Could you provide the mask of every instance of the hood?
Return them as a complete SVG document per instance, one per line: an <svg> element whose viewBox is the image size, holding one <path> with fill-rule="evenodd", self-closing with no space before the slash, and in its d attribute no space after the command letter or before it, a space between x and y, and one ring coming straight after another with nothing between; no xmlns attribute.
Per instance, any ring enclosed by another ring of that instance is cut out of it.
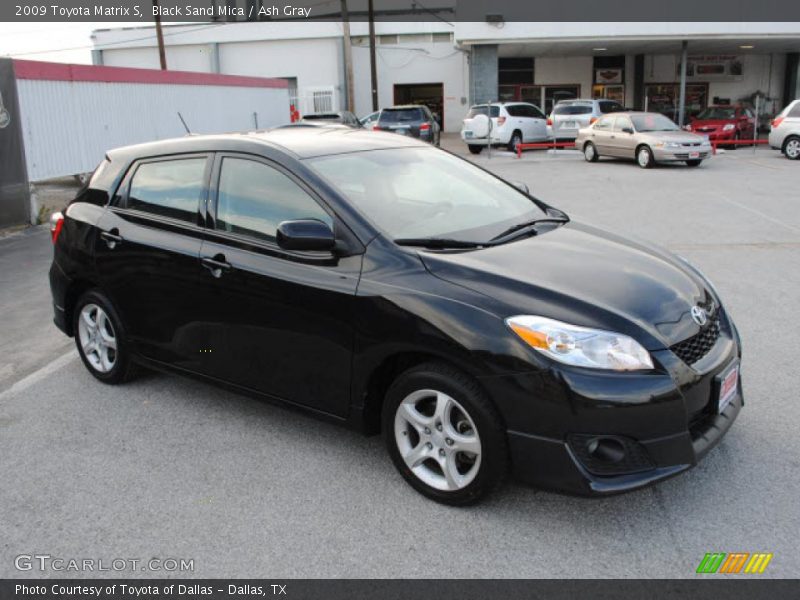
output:
<svg viewBox="0 0 800 600"><path fill-rule="evenodd" d="M431 273L440 278L486 295L501 303L501 310L513 314L535 314L579 325L616 331L632 336L649 350L663 349L696 334L700 329L690 316L690 309L698 304L720 306L700 276L671 254L582 224L571 222L560 227L529 238L494 247L468 252L448 253L421 251L420 256Z"/></svg>

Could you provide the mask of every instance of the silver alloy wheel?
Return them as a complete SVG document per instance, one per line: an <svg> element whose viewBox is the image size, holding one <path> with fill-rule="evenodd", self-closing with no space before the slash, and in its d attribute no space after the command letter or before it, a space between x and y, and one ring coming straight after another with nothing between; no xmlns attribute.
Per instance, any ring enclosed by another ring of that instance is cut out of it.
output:
<svg viewBox="0 0 800 600"><path fill-rule="evenodd" d="M462 405L445 393L425 388L409 394L398 406L394 422L395 440L401 456L411 471L424 483L438 490L453 491L463 489L473 481L479 471L481 460L481 444L478 432L472 419Z"/></svg>
<svg viewBox="0 0 800 600"><path fill-rule="evenodd" d="M590 144L587 144L584 150L585 159L590 162L594 159L595 155L595 148L593 144L589 143Z"/></svg>
<svg viewBox="0 0 800 600"><path fill-rule="evenodd" d="M643 146L639 151L637 155L638 162L639 166L643 167L643 168L648 166L651 159L651 155L649 149Z"/></svg>
<svg viewBox="0 0 800 600"><path fill-rule="evenodd" d="M786 145L785 152L786 156L793 160L797 159L800 155L800 139L791 139Z"/></svg>
<svg viewBox="0 0 800 600"><path fill-rule="evenodd" d="M90 303L84 306L81 311L78 324L78 332L80 344L86 359L95 370L101 373L106 373L112 370L116 362L117 356L117 344L116 335L109 317L103 309L96 304Z"/></svg>

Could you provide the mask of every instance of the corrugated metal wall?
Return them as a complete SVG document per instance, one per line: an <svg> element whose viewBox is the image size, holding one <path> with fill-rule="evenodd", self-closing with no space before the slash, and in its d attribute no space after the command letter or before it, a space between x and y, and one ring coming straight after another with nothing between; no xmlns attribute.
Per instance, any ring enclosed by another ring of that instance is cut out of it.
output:
<svg viewBox="0 0 800 600"><path fill-rule="evenodd" d="M92 171L110 148L148 141L185 135L185 131L176 113L180 112L193 133L216 133L254 129L254 112L261 128L287 123L289 119L288 90L283 88L194 85L55 81L21 79L17 81L23 126L23 133L29 180L34 181Z"/></svg>

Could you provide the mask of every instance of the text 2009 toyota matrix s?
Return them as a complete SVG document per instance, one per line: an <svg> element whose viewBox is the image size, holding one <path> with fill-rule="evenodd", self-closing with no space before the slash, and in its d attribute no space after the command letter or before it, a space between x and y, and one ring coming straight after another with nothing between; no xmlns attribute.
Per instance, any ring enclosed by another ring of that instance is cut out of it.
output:
<svg viewBox="0 0 800 600"><path fill-rule="evenodd" d="M179 372L298 407L368 432L383 432L390 457L404 478L420 492L443 503L466 504L484 497L510 472L521 481L570 493L597 496L636 489L691 468L723 437L742 407L739 334L711 284L697 269L670 253L569 220L565 214L469 162L429 145L396 135L335 128L283 128L264 133L188 137L110 151L80 195L53 222L54 259L50 274L57 326L75 339L85 367L100 381L115 384L129 379L140 366Z"/></svg>

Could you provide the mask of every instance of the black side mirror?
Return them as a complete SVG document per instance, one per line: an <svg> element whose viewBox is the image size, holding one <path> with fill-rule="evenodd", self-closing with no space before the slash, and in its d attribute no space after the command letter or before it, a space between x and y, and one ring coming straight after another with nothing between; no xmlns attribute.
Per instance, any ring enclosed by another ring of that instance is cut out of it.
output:
<svg viewBox="0 0 800 600"><path fill-rule="evenodd" d="M302 219L281 222L277 228L276 241L280 247L287 250L308 251L321 251L332 250L335 245L335 238L332 229L325 223L316 219Z"/></svg>
<svg viewBox="0 0 800 600"><path fill-rule="evenodd" d="M622 132L629 134L633 134L634 132L635 131L631 128L629 127L624 127L623 129L622 127Z"/></svg>

